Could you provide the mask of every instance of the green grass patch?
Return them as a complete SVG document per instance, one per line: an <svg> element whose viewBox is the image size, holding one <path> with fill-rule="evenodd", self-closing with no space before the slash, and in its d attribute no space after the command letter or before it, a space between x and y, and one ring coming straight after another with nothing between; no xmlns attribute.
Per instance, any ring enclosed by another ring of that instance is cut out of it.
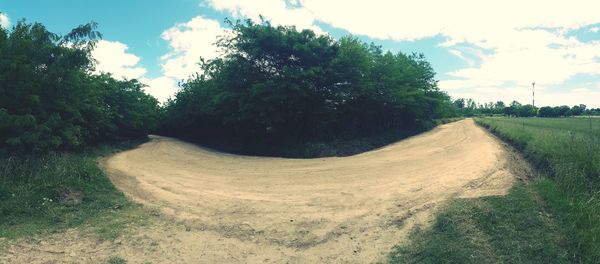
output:
<svg viewBox="0 0 600 264"><path fill-rule="evenodd" d="M538 182L536 189L546 204L549 212L556 218L567 234L569 243L569 253L574 261L585 263L600 263L600 119L578 118L480 118L477 122L522 151L528 160L547 176Z"/></svg>
<svg viewBox="0 0 600 264"><path fill-rule="evenodd" d="M126 264L127 262L126 260L120 257L114 256L113 256L109 258L107 262L109 264Z"/></svg>
<svg viewBox="0 0 600 264"><path fill-rule="evenodd" d="M136 143L128 143L119 145L102 146L80 153L58 153L32 157L5 156L0 158L0 237L15 238L54 232L67 228L78 227L84 227L89 228L99 235L100 239L110 239L115 237L129 224L143 224L145 217L145 213L139 206L129 202L121 192L117 190L97 164L97 158L132 146Z"/></svg>
<svg viewBox="0 0 600 264"><path fill-rule="evenodd" d="M432 227L425 229L416 228L411 235L409 244L397 246L390 256L390 262L395 263L570 263L572 259L568 252L562 230L553 222L552 218L545 210L543 203L537 199L536 194L530 187L522 184L516 184L506 196L490 197L471 199L453 199L436 218Z"/></svg>

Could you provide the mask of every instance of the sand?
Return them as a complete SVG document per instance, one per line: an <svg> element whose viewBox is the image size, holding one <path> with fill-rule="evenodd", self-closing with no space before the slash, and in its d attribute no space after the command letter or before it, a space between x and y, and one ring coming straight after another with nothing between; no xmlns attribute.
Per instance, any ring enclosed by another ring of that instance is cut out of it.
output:
<svg viewBox="0 0 600 264"><path fill-rule="evenodd" d="M241 156L221 153L171 138L157 136L135 149L116 154L102 160L101 164L115 185L131 199L160 214L156 223L142 228L134 228L116 241L99 242L75 229L28 242L22 241L8 247L8 255L0 260L31 263L96 262L105 260L110 256L119 256L131 263L360 263L385 262L393 246L405 242L414 225L427 225L433 218L437 209L452 197L475 197L505 194L516 178L514 163L523 163L504 144L468 119L437 127L433 130L376 150L349 157L298 159Z"/></svg>

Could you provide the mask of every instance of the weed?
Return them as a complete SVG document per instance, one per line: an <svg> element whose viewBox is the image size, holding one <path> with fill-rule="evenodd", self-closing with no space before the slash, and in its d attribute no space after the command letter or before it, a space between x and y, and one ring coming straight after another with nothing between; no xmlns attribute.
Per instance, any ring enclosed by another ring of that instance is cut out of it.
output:
<svg viewBox="0 0 600 264"><path fill-rule="evenodd" d="M126 264L127 262L126 260L120 257L115 256L111 256L108 260L108 264Z"/></svg>
<svg viewBox="0 0 600 264"><path fill-rule="evenodd" d="M102 238L108 239L116 237L128 222L142 222L145 214L138 206L129 202L120 191L116 189L97 164L96 160L99 155L110 153L121 148L105 146L82 153L57 153L34 157L20 157L10 156L0 157L0 216L0 237L11 238L53 232L62 229L80 226L93 228Z"/></svg>
<svg viewBox="0 0 600 264"><path fill-rule="evenodd" d="M568 255L564 245L565 241L561 235L563 231L554 224L545 211L543 205L536 200L535 194L530 187L522 184L516 184L506 196L477 198L473 199L453 199L437 217L432 227L427 229L415 229L411 235L409 244L397 246L391 254L390 262L395 263L569 263Z"/></svg>

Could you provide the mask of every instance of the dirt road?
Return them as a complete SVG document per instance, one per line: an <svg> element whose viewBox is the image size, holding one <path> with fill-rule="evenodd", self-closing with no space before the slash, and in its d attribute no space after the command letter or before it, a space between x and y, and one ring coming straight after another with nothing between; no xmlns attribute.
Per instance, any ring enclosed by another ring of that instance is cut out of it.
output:
<svg viewBox="0 0 600 264"><path fill-rule="evenodd" d="M157 137L135 149L117 154L103 161L103 165L113 181L127 196L187 228L167 230L148 229L139 231L139 239L148 238L160 239L161 247L157 250L147 250L139 243L125 241L117 248L106 247L112 250L111 254L120 254L131 263L150 261L154 263L229 263L233 262L254 263L345 263L366 263L384 261L392 247L405 239L412 227L430 220L437 205L453 196L468 197L504 194L513 182L514 176L509 169L511 156L499 141L469 119L444 125L431 131L373 151L349 157L308 159L289 159L239 156L216 152L170 138Z"/></svg>

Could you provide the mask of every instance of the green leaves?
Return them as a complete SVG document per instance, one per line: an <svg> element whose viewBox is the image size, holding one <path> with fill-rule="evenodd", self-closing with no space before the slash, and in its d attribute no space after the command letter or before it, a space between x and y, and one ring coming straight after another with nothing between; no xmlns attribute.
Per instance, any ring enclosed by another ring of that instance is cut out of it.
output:
<svg viewBox="0 0 600 264"><path fill-rule="evenodd" d="M384 53L381 48L373 44L369 45L352 36L344 37L337 41L326 35L319 35L309 30L298 31L295 27L273 26L267 22L256 24L251 21L229 22L233 29L232 34L219 39L216 43L224 52L222 57L207 61L201 60L202 74L184 83L182 91L168 104L166 116L162 129L166 133L195 138L234 138L242 140L302 140L306 139L331 140L379 133L385 130L407 130L427 125L432 119L452 115L449 97L438 89L434 77L435 73L422 54Z"/></svg>
<svg viewBox="0 0 600 264"><path fill-rule="evenodd" d="M118 81L107 75L95 76L89 73L93 65L90 53L95 43L102 35L96 31L97 23L90 23L78 27L64 37L50 32L40 23L28 24L21 20L10 32L0 31L0 148L10 152L37 153L58 150L72 150L103 141L144 136L156 125L159 113L158 101L142 92L142 84L136 81Z"/></svg>

